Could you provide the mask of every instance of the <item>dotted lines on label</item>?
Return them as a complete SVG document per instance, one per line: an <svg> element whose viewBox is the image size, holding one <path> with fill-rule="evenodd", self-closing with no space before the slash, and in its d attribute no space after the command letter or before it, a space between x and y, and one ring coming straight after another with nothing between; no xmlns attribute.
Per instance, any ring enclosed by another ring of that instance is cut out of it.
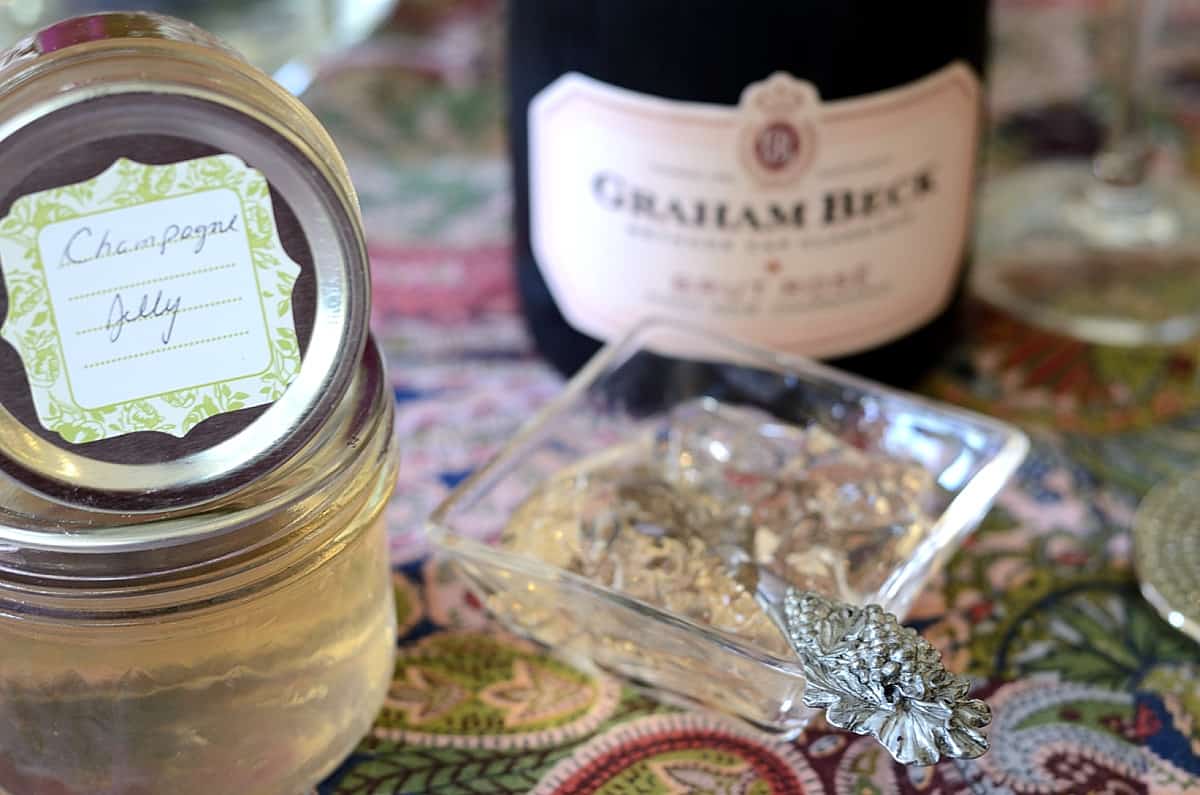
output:
<svg viewBox="0 0 1200 795"><path fill-rule="evenodd" d="M178 310L177 314L198 311L218 306L241 302L244 299L240 296L206 303L194 306L185 307ZM75 332L76 335L84 335L96 332L110 329L112 324L107 323L103 325L82 329ZM165 317L171 313L166 313L162 315L151 315L135 318L131 320L123 321L123 324L138 322L143 320L158 319Z"/></svg>
<svg viewBox="0 0 1200 795"><path fill-rule="evenodd" d="M230 263L228 264L197 269L192 271L169 275L99 290L68 297L67 301L76 301L133 288L214 272L230 269L238 267L238 263Z"/></svg>
<svg viewBox="0 0 1200 795"><path fill-rule="evenodd" d="M101 367L124 361L147 357L186 348L198 346L240 337L247 335L251 332L243 330L238 332L191 341L149 350L138 353L125 355L89 363L84 365L84 369Z"/></svg>

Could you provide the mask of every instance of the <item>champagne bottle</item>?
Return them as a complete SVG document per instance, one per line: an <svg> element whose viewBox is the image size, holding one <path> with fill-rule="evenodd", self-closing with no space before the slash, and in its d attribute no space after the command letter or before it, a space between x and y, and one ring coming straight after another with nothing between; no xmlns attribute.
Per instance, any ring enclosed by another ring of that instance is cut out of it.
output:
<svg viewBox="0 0 1200 795"><path fill-rule="evenodd" d="M940 0L924 3L842 0L509 0L510 124L515 193L515 248L518 283L529 328L540 351L563 372L573 372L605 341L646 316L673 317L780 351L816 357L885 381L908 383L954 338L954 322L967 256L976 178L988 17L987 0Z"/></svg>

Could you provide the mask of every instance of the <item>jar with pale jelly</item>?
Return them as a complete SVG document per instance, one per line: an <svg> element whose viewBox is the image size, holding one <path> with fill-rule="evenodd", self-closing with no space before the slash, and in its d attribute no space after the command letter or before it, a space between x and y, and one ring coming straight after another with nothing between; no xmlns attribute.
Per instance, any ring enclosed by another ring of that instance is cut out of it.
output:
<svg viewBox="0 0 1200 795"><path fill-rule="evenodd" d="M392 679L395 623L383 510L396 481L391 396L381 357L368 334L369 276L358 206L344 163L319 123L299 102L204 32L180 21L148 14L103 14L64 21L19 44L0 61L0 791L12 795L145 795L226 792L244 795L300 795L330 773L366 733Z"/></svg>

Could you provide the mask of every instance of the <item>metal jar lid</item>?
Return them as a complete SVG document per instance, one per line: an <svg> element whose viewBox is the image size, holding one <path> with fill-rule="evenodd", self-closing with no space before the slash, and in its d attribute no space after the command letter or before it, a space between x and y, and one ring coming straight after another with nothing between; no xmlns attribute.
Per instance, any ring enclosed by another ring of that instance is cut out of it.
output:
<svg viewBox="0 0 1200 795"><path fill-rule="evenodd" d="M343 399L365 346L370 283L360 215L344 163L318 121L296 99L207 34L185 22L151 14L123 13L77 17L40 31L0 59L0 492L20 493L64 508L125 516L192 510L235 493L297 454Z"/></svg>

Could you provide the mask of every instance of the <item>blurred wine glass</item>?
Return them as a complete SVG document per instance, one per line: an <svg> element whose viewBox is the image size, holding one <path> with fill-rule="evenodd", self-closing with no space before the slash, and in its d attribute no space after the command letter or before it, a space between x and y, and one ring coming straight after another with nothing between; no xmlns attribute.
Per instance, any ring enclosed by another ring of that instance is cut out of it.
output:
<svg viewBox="0 0 1200 795"><path fill-rule="evenodd" d="M0 0L0 46L6 46L47 25L68 17L105 11L152 11L178 17L192 22L220 37L258 67L271 74L290 91L298 95L306 89L321 57L353 46L370 34L387 16L398 0Z"/></svg>
<svg viewBox="0 0 1200 795"><path fill-rule="evenodd" d="M1105 143L1092 159L1057 160L1028 165L988 183L983 192L971 287L978 296L1035 325L1094 343L1126 346L1179 343L1200 335L1200 188L1179 176L1154 175L1154 151L1144 107L1148 93L1147 61L1168 16L1169 0L1116 0L1108 6L1104 29L1113 58L1111 89L1114 100Z"/></svg>

